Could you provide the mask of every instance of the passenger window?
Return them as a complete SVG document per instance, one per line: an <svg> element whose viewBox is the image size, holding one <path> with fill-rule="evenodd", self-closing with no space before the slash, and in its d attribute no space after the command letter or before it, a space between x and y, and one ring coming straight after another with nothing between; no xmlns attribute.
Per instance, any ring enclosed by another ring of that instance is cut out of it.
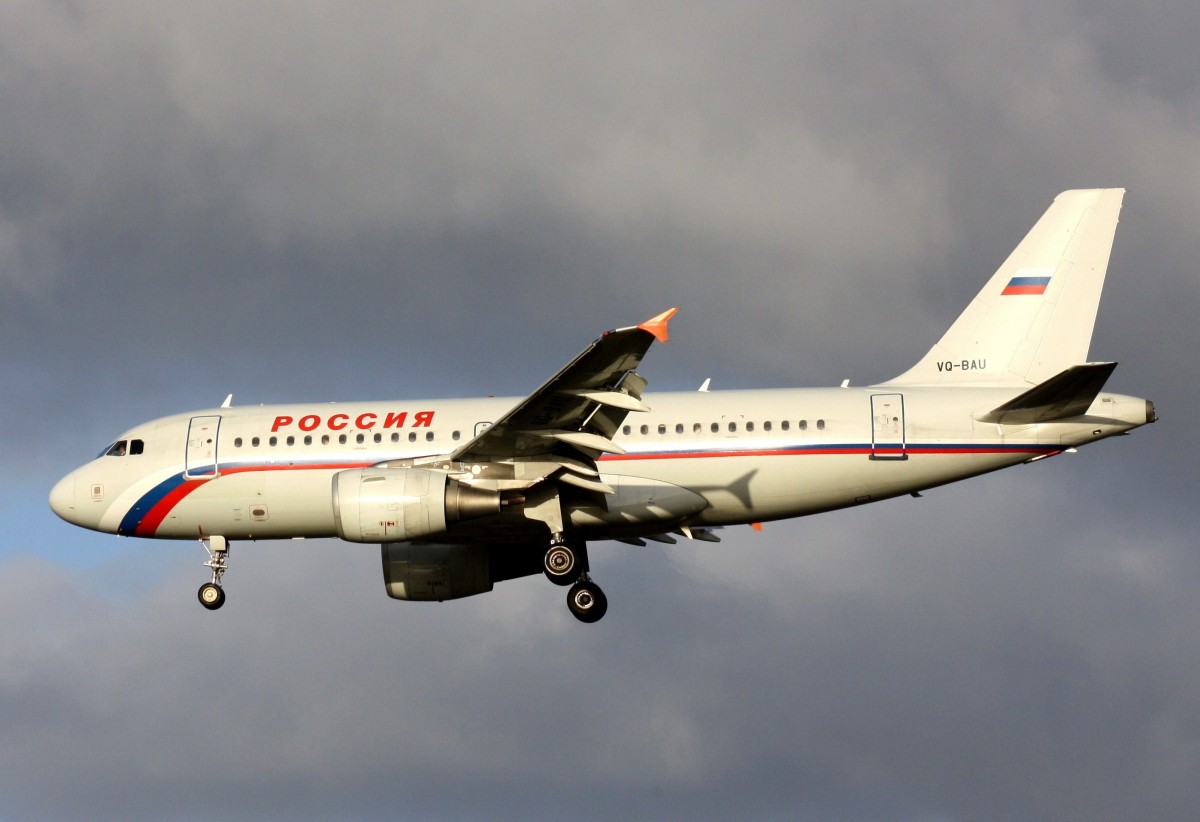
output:
<svg viewBox="0 0 1200 822"><path fill-rule="evenodd" d="M649 433L649 429L648 425L640 425L640 432L642 435L646 435Z"/></svg>
<svg viewBox="0 0 1200 822"><path fill-rule="evenodd" d="M433 441L434 437L434 432L430 431L426 433L426 441Z"/></svg>
<svg viewBox="0 0 1200 822"><path fill-rule="evenodd" d="M338 440L339 444L344 445L347 443L347 434L340 434Z"/></svg>
<svg viewBox="0 0 1200 822"><path fill-rule="evenodd" d="M624 425L622 430L623 434L627 436L631 434L631 426L629 425Z"/></svg>
<svg viewBox="0 0 1200 822"><path fill-rule="evenodd" d="M684 428L683 424L676 424L675 429L676 434L684 434Z"/></svg>
<svg viewBox="0 0 1200 822"><path fill-rule="evenodd" d="M411 443L416 442L417 436L415 432L410 432L408 436L408 441Z"/></svg>
<svg viewBox="0 0 1200 822"><path fill-rule="evenodd" d="M697 434L701 432L702 428L701 424L697 422L693 426L693 433L697 433Z"/></svg>
<svg viewBox="0 0 1200 822"><path fill-rule="evenodd" d="M271 435L268 442L269 446L274 447L277 445L277 437Z"/></svg>
<svg viewBox="0 0 1200 822"><path fill-rule="evenodd" d="M713 422L710 427L712 433L719 433L719 425L717 422Z"/></svg>
<svg viewBox="0 0 1200 822"><path fill-rule="evenodd" d="M461 435L460 431L456 430L452 432L452 440L456 441L460 440Z"/></svg>
<svg viewBox="0 0 1200 822"><path fill-rule="evenodd" d="M293 446L295 443L295 437L289 435L286 440L286 444L289 446Z"/></svg>
<svg viewBox="0 0 1200 822"><path fill-rule="evenodd" d="M658 424L658 434L662 435L666 433L666 424Z"/></svg>
<svg viewBox="0 0 1200 822"><path fill-rule="evenodd" d="M242 447L243 443L243 441L241 437L235 438L234 445L234 446L238 448Z"/></svg>
<svg viewBox="0 0 1200 822"><path fill-rule="evenodd" d="M765 432L770 432L772 429L772 421L765 421L763 424L763 428Z"/></svg>
<svg viewBox="0 0 1200 822"><path fill-rule="evenodd" d="M330 435L326 434L321 436L321 445L330 445Z"/></svg>
<svg viewBox="0 0 1200 822"><path fill-rule="evenodd" d="M790 421L785 420L781 422L781 428L784 432L790 430Z"/></svg>
<svg viewBox="0 0 1200 822"><path fill-rule="evenodd" d="M398 443L400 440L400 434L397 432L393 432L391 436L391 441L394 443Z"/></svg>
<svg viewBox="0 0 1200 822"><path fill-rule="evenodd" d="M753 432L755 427L754 423L752 422L747 422L746 425L746 431L749 432Z"/></svg>
<svg viewBox="0 0 1200 822"><path fill-rule="evenodd" d="M260 438L258 437L253 437L251 441L251 445L254 447L258 447L260 444Z"/></svg>
<svg viewBox="0 0 1200 822"><path fill-rule="evenodd" d="M375 433L373 439L374 443L378 444L382 442L382 434L378 433Z"/></svg>
<svg viewBox="0 0 1200 822"><path fill-rule="evenodd" d="M801 420L799 423L799 430L803 431L807 430L808 426L807 420Z"/></svg>
<svg viewBox="0 0 1200 822"><path fill-rule="evenodd" d="M825 430L825 420L821 419L817 420L817 430Z"/></svg>
<svg viewBox="0 0 1200 822"><path fill-rule="evenodd" d="M728 430L731 432L737 432L737 422L730 422L728 425Z"/></svg>
<svg viewBox="0 0 1200 822"><path fill-rule="evenodd" d="M303 443L304 445L308 446L312 444L312 436L307 434L304 438Z"/></svg>

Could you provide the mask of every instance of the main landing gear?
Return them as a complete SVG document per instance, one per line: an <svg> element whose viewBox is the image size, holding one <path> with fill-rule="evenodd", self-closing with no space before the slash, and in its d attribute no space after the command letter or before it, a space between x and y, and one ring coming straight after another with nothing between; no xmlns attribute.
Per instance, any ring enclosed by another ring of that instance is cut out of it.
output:
<svg viewBox="0 0 1200 822"><path fill-rule="evenodd" d="M600 588L584 573L579 579L569 590L567 600L569 610L580 621L586 623L595 623L605 615L608 605L606 597Z"/></svg>
<svg viewBox="0 0 1200 822"><path fill-rule="evenodd" d="M578 540L568 540L562 533L554 535L544 557L543 568L546 577L558 586L570 586L567 597L568 608L576 618L585 623L594 623L603 617L607 610L607 598L596 583L591 580L588 574L589 567L587 558L586 543Z"/></svg>
<svg viewBox="0 0 1200 822"><path fill-rule="evenodd" d="M225 594L220 584L221 578L228 567L229 543L225 537L213 536L206 540L202 538L201 543L209 555L209 560L203 564L212 570L212 576L211 581L200 586L197 595L200 602L204 607L210 610L215 610L221 607L225 601Z"/></svg>

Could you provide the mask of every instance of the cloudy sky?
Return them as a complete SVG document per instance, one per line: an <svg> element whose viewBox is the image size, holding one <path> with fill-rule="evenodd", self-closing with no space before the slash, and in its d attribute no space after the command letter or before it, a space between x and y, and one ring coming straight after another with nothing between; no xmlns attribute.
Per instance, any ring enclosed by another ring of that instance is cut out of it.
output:
<svg viewBox="0 0 1200 822"><path fill-rule="evenodd" d="M17 2L0 6L0 508L9 531L0 551L0 818L474 818L754 817L832 820L1191 819L1200 803L1200 589L1196 315L1200 310L1200 7L1189 2L829 3L295 3ZM135 422L217 404L232 391L237 403L526 393L602 331L681 305L669 345L656 347L643 369L655 389L872 383L899 374L926 351L1061 189L1128 187L1090 356L1122 362L1109 387L1155 400L1162 422L1074 454L873 507L725 533L721 545L594 546L591 563L611 602L604 622L584 627L568 615L561 591L538 577L501 584L492 595L441 605L391 602L384 594L376 548L328 543L235 545L224 610L208 614L194 600L205 557L197 544L125 540L71 528L46 508L49 486Z"/></svg>

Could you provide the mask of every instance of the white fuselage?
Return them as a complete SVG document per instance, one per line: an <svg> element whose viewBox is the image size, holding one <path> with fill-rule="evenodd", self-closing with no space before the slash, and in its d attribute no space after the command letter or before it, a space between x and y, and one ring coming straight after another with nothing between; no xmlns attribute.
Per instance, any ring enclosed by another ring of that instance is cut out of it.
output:
<svg viewBox="0 0 1200 822"><path fill-rule="evenodd" d="M985 424L974 419L1013 396L1013 389L953 387L881 387L666 393L645 396L650 412L629 414L615 440L627 453L604 455L599 461L600 480L612 483L635 477L685 489L703 497L708 505L687 519L686 526L737 524L805 515L889 498L1035 459L1126 431L1150 421L1152 413L1143 399L1100 393L1087 415L1060 422L1020 425ZM65 477L52 491L51 504L63 519L100 531L153 538L190 539L218 534L233 540L336 536L332 483L335 473L391 461L409 461L438 467L469 485L481 467L442 459L512 407L519 397L462 400L225 407L162 418L130 429L117 441L127 446L91 461ZM578 511L570 519L585 539L602 539L619 533ZM643 533L661 533L662 523L646 522ZM619 530L621 536L637 535L638 522Z"/></svg>

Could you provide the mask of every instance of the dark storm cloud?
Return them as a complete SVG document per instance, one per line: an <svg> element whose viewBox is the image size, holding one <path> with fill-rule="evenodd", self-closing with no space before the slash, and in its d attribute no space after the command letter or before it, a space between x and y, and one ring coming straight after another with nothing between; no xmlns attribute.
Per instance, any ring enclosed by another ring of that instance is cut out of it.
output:
<svg viewBox="0 0 1200 822"><path fill-rule="evenodd" d="M0 561L0 815L11 817L479 816L656 815L914 819L1189 818L1195 809L1200 727L1194 440L1187 421L1195 401L1199 182L1193 9L1128 10L1075 4L899 5L852 12L824 4L668 6L210 4L172 7L126 4L13 4L0 11L0 351L8 544ZM601 544L592 558L613 608L589 631L567 616L560 591L536 579L504 584L489 596L431 608L386 600L372 549L322 543L236 546L226 609L208 615L191 600L201 576L199 548L76 534L45 510L47 487L129 424L237 395L237 402L517 392L533 388L598 332L682 304L669 344L654 351L645 371L655 387L862 383L898 374L928 348L1061 189L1117 185L1129 187L1091 356L1122 361L1110 387L1155 398L1165 421L1074 455L867 509L725 533L723 544L647 549Z"/></svg>

